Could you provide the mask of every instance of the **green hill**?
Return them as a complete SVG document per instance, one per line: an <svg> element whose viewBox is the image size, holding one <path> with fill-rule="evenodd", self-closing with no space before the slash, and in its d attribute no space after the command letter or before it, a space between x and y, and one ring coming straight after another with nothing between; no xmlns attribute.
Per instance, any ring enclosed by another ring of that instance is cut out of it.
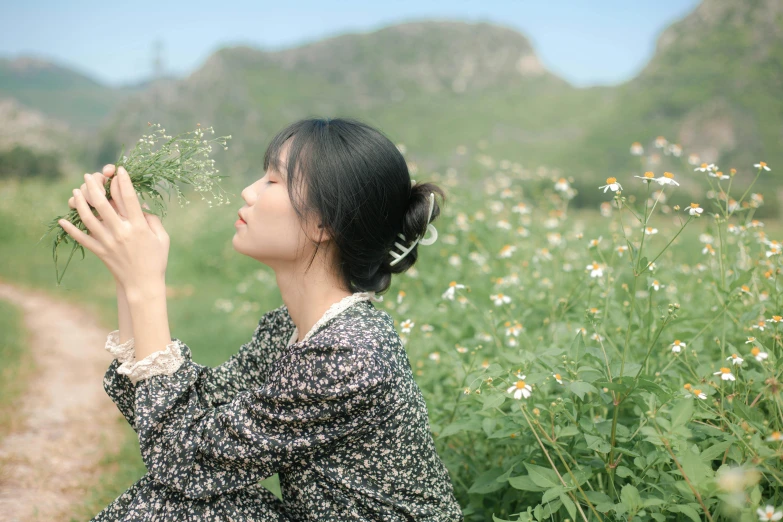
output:
<svg viewBox="0 0 783 522"><path fill-rule="evenodd" d="M395 141L407 144L409 156L425 170L441 168L444 161L458 162L454 148L461 144L474 153L481 143L482 152L535 167L542 164L557 167L587 187L612 175L623 177L640 170L639 160L628 153L631 142L640 141L649 152L659 135L710 162L737 168L741 176L750 176L750 166L761 159L783 169L783 44L783 4L778 0L706 0L690 14L661 33L654 58L636 78L620 86L578 89L544 69L527 39L515 30L492 24L449 21L423 21L398 24L367 33L347 34L273 52L247 47L222 48L187 78L157 82L134 92L114 93L79 75L45 67L24 76L28 85L22 97L19 77L0 72L0 92L12 91L43 112L61 110L63 119L94 121L106 113L91 145L99 163L117 153L120 142L132 146L151 121L163 123L169 134L192 130L197 122L234 137L229 151L220 160L234 177L256 177L266 143L277 130L296 119L311 116L353 116L380 127ZM664 157L658 170L682 171L689 168ZM43 93L49 88L54 92L49 100Z"/></svg>

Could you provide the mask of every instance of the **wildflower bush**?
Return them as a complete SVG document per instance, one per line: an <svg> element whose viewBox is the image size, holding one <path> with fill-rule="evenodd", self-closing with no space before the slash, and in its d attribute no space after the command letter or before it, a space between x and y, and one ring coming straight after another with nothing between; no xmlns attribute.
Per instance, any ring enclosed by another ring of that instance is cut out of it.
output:
<svg viewBox="0 0 783 522"><path fill-rule="evenodd" d="M605 194L600 221L585 222L569 216L568 202L576 194L569 181L548 170L529 171L514 163L479 157L483 190L455 190L439 224L442 264L431 279L413 271L387 306L398 320L406 347L427 347L430 355L414 362L414 371L428 401L432 428L467 520L775 520L783 503L783 402L780 395L781 375L780 242L768 238L754 213L763 203L763 196L750 192L760 176L773 174L766 163L725 173L659 138L654 148L667 150L672 172L642 172L648 164L640 143L632 146L631 153L640 156L641 171L624 179L609 178L598 190ZM695 188L702 196L674 206L681 182ZM643 198L627 197L623 187L641 189ZM446 185L458 186L453 170L445 178ZM414 300L416 295L435 294L437 298Z"/></svg>
<svg viewBox="0 0 783 522"><path fill-rule="evenodd" d="M218 175L219 170L215 169L215 160L209 158L213 142L217 142L226 150L230 135L204 140L206 133L215 134L212 127L202 129L199 123L196 129L173 137L166 134L160 123L147 123L151 129L149 135L142 135L129 155L124 155L124 146L114 166L125 168L138 195L150 211L162 219L166 216L166 203L163 199L163 190L167 193L170 200L172 188L176 191L180 205L189 204L179 185L190 185L198 192L211 192L217 205L229 204L230 200L221 193L222 189L218 182L223 176ZM76 209L71 209L68 214L55 217L49 222L47 230L40 240L56 230L52 245L58 287L76 249L80 250L84 260L84 247L74 240L59 224L59 219L65 219L86 234L90 233L82 221ZM73 247L61 275L58 268L58 246L72 242ZM111 201L110 179L104 185L107 200ZM93 214L99 216L97 209L91 207ZM209 199L208 203L211 208L213 199ZM216 186L219 192L212 191Z"/></svg>

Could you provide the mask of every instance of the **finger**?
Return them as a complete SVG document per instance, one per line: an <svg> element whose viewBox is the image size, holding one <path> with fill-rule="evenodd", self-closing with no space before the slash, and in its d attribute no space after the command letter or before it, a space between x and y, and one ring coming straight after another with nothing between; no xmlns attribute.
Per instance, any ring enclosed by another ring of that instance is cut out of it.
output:
<svg viewBox="0 0 783 522"><path fill-rule="evenodd" d="M86 178L89 192L93 202L93 206L97 209L100 216L107 225L110 230L115 231L120 224L119 218L116 212L106 199L103 186L99 186L94 177L88 175Z"/></svg>
<svg viewBox="0 0 783 522"><path fill-rule="evenodd" d="M93 238L83 232L77 227L65 219L61 219L57 221L63 229L76 241L83 246L94 253L100 248L100 243Z"/></svg>
<svg viewBox="0 0 783 522"><path fill-rule="evenodd" d="M126 218L128 217L128 215L123 198L122 199L121 185L117 176L112 176L110 184L110 193L113 201L116 205L120 215Z"/></svg>
<svg viewBox="0 0 783 522"><path fill-rule="evenodd" d="M128 173L121 165L117 170L122 194L122 198L128 218L130 221L138 223L142 222L144 213L140 205L139 199L133 186L132 182Z"/></svg>
<svg viewBox="0 0 783 522"><path fill-rule="evenodd" d="M111 164L108 164L103 167L102 172L104 176L108 177L112 177L116 172L116 170L115 165Z"/></svg>
<svg viewBox="0 0 783 522"><path fill-rule="evenodd" d="M157 215L150 213L145 213L144 216L151 229L155 234L159 238L164 238L167 234L164 228L160 219Z"/></svg>
<svg viewBox="0 0 783 522"><path fill-rule="evenodd" d="M96 238L99 242L103 241L106 235L106 230L103 224L95 217L90 209L84 196L79 189L73 189L76 207L78 214L92 236Z"/></svg>

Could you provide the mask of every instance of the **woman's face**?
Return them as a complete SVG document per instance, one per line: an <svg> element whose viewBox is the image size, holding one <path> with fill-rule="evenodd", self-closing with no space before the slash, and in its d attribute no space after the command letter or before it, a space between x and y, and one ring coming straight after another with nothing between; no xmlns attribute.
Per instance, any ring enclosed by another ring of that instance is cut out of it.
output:
<svg viewBox="0 0 783 522"><path fill-rule="evenodd" d="M308 241L300 221L291 204L286 179L287 157L290 144L290 140L284 144L280 153L280 172L271 163L264 176L241 192L241 196L247 205L238 210L245 222L235 223L236 231L231 244L237 252L253 258L275 269L293 265L299 259L309 259L315 247ZM315 222L316 232L309 237L317 239L320 231Z"/></svg>

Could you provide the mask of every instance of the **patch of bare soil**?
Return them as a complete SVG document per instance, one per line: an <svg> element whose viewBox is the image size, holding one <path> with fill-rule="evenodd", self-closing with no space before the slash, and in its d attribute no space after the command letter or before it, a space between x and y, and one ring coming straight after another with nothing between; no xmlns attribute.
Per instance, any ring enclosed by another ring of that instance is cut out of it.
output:
<svg viewBox="0 0 783 522"><path fill-rule="evenodd" d="M98 478L100 470L98 464L106 447L116 447L122 435L118 421L118 411L103 389L102 379L112 357L103 347L109 332L97 323L88 311L51 297L42 292L25 289L0 281L0 298L15 304L22 310L25 326L30 333L32 358L37 369L29 381L26 392L14 407L18 409L23 422L0 442L0 521L46 521L69 520L73 507L80 504Z"/></svg>

